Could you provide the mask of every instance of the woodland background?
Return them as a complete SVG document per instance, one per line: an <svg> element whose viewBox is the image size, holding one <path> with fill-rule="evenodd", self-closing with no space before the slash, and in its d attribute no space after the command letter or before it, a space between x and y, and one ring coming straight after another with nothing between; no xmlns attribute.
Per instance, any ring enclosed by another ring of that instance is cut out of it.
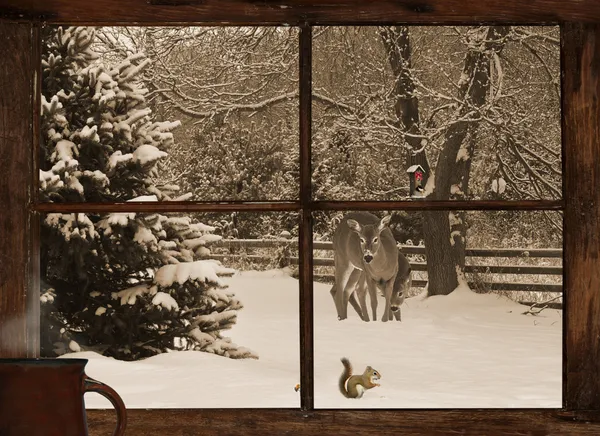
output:
<svg viewBox="0 0 600 436"><path fill-rule="evenodd" d="M187 27L49 28L44 29L40 174L40 199L48 201L297 200L299 188L298 88L298 29L285 27ZM413 27L315 27L313 34L313 199L346 200L400 200L409 198L407 168L417 163L426 171L425 194L430 200L528 199L559 199L561 195L560 61L558 27ZM234 345L220 333L234 324L242 305L218 277L233 274L232 265L197 263L210 258L212 246L222 238L297 238L297 214L122 214L47 214L42 226L43 353L54 354L89 349L130 361L176 348L191 348L234 357L252 357L253 352ZM447 295L457 288L465 263L465 247L484 242L496 247L560 247L563 238L561 213L426 211L394 214L393 225L398 241L425 244L429 295ZM315 215L314 239L328 240L341 214Z"/></svg>

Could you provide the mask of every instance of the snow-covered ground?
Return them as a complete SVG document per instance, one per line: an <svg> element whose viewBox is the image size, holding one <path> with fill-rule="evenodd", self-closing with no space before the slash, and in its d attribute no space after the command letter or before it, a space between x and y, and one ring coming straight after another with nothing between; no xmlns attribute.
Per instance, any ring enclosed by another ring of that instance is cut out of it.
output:
<svg viewBox="0 0 600 436"><path fill-rule="evenodd" d="M362 322L350 308L350 318L342 322L338 321L328 285L315 283L315 407L320 408L430 408L511 407L524 408L561 407L562 375L562 315L560 311L546 310L536 317L521 315L525 307L494 295L479 295L460 288L448 297L409 298L402 309L403 322ZM299 394L293 390L299 379L298 281L280 271L242 272L227 281L246 307L239 313L237 325L227 333L235 343L245 346L258 353L260 360L235 360L199 352L175 352L157 356L138 362L121 362L88 352L74 353L67 356L88 358L87 374L115 388L131 408L299 407ZM337 388L342 356L348 357L359 373L369 364L382 374L381 386L367 391L361 400L350 400L342 397ZM107 408L111 405L97 394L86 394L87 408ZM380 301L378 314L380 319L384 301Z"/></svg>
<svg viewBox="0 0 600 436"><path fill-rule="evenodd" d="M315 293L315 407L320 408L495 408L527 408L562 407L562 314L558 311L546 310L536 317L521 315L526 307L495 295L483 295L459 288L450 295L424 299L419 296L407 299L402 308L402 322L362 322L351 308L352 317L342 323L336 320L332 299L320 296L326 292ZM337 391L337 377L342 369L339 356L348 356L356 371L361 373L368 364L381 373L380 386L366 392L361 400L346 400ZM382 316L383 299L379 301L378 318Z"/></svg>

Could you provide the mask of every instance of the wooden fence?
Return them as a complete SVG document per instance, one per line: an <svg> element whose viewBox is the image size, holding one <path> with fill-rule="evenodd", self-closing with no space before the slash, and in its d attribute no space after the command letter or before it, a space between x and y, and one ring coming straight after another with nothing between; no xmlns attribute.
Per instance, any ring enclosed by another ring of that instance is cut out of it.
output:
<svg viewBox="0 0 600 436"><path fill-rule="evenodd" d="M299 261L298 257L290 254L298 251L298 240L274 239L253 240L249 239L224 239L213 245L229 249L229 254L214 253L210 257L221 260L243 259L257 263L266 263L274 260L272 256L253 254L236 254L237 249L262 248L281 249L281 260L283 264L296 265ZM486 265L478 264L472 265L466 264L465 273L498 274L536 275L547 275L562 276L562 266L502 265ZM474 248L466 250L466 257L471 258L481 257L490 258L562 258L562 249L523 249L519 248L505 249L501 248L493 249L486 249ZM482 287L489 290L553 292L562 292L562 284L511 282L483 282L477 283L469 282L470 287ZM399 247L404 255L420 255L425 256L425 247L419 246L404 245ZM333 268L334 262L332 257L313 258L313 265ZM333 251L333 242L313 241L313 249ZM313 278L317 281L322 281L332 283L334 278L333 274L315 274ZM428 271L426 262L412 262L409 263L414 271ZM423 287L427 284L427 280L413 280L413 287Z"/></svg>

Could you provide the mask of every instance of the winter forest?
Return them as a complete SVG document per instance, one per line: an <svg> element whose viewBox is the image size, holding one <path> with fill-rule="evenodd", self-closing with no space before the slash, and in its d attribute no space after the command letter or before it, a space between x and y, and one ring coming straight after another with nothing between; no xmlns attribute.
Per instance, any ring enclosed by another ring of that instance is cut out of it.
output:
<svg viewBox="0 0 600 436"><path fill-rule="evenodd" d="M87 374L112 386L131 408L300 407L299 274L299 212L168 212L168 202L279 201L300 199L299 29L292 27L47 27L43 29L38 199L56 204L55 212L40 215L41 355L46 357L89 358ZM340 319L335 292L342 258L352 251L364 255L367 234L358 232L362 244L342 249L336 235L355 230L343 211L313 211L314 384L316 408L562 407L562 214L551 210L425 210L373 211L384 232L393 236L393 252L411 279L399 301L401 321L381 322L389 300L383 289L367 294L369 322L349 303L347 319ZM556 200L562 197L559 27L498 26L369 26L312 28L312 199L316 201ZM358 400L345 398L338 387L346 356L359 376L368 365L376 369L382 378ZM165 212L115 212L71 213L66 203L123 204L130 202L163 202ZM87 407L110 407L102 397L86 395ZM355 297L360 300L363 280L357 269Z"/></svg>

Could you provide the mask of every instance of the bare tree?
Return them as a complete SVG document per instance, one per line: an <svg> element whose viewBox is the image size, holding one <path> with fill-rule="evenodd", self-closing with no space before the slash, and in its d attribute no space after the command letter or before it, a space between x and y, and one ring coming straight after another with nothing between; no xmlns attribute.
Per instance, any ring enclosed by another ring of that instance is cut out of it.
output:
<svg viewBox="0 0 600 436"><path fill-rule="evenodd" d="M316 27L313 37L313 184L316 198L343 199L409 199L406 168L417 163L426 170L426 197L433 200L512 199L560 198L561 177L558 37L556 28L494 26L460 27ZM166 170L166 183L181 183L199 199L272 199L296 198L298 175L297 109L298 89L298 37L294 28L130 28L106 31L107 56L119 56L135 49L145 51L154 64L145 77L154 111L162 116L178 114L184 122ZM429 212L424 214L424 234L428 254L430 294L447 294L455 288L463 272L467 224L463 213ZM561 224L549 215L547 219L559 230Z"/></svg>
<svg viewBox="0 0 600 436"><path fill-rule="evenodd" d="M132 47L143 51L152 61L153 65L146 74L145 81L155 112L162 116L176 116L181 119L183 126L176 134L175 146L164 168L165 183L178 183L200 200L272 200L297 198L298 174L298 91L298 34L296 29L280 27L191 27L165 28L145 28L105 29L104 35L107 46L115 53L125 53Z"/></svg>
<svg viewBox="0 0 600 436"><path fill-rule="evenodd" d="M392 156L396 164L394 170L387 180L397 185L381 190L354 190L356 196L400 194L400 198L407 196L406 181L397 177L409 166L419 163L426 171L427 182L425 192L428 199L439 200L489 198L523 199L560 197L560 139L557 37L546 28L513 28L506 26L480 26L471 28L415 28L397 26L382 27L377 30L391 74L386 74L377 58L383 55L371 44L368 54L355 49L349 41L351 32L337 29L338 50L347 52L347 70L360 72L363 83L362 89L343 83L344 88L325 92L332 101L341 101L332 129L346 132L348 138L352 132L395 132L395 137L377 134L377 142L396 141L392 144L379 146ZM467 223L463 213L436 211L424 213L424 232L428 263L429 295L447 294L456 288L463 273ZM374 29L358 29L354 41L369 40ZM378 171L376 158L368 170ZM378 177L375 182L385 186L385 178ZM351 155L358 151L346 148L345 153ZM374 83L380 87L372 91Z"/></svg>

